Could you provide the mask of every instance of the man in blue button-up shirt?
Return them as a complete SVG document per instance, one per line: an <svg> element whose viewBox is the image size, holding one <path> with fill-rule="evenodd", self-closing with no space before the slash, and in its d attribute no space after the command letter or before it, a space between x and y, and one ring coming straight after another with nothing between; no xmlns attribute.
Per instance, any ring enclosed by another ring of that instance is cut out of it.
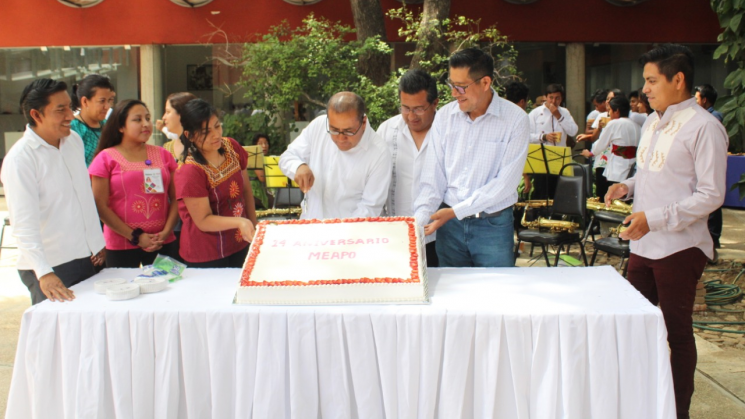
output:
<svg viewBox="0 0 745 419"><path fill-rule="evenodd" d="M455 101L446 105L437 113L432 128L432 144L422 171L421 191L414 204L415 216L420 224L425 225L425 235L438 231L437 253L442 267L505 267L514 265L513 248L514 244L512 206L517 200L517 189L526 159L529 134L529 123L526 113L513 103L499 97L491 87L494 71L492 58L476 47L454 53L449 60L449 85Z"/></svg>

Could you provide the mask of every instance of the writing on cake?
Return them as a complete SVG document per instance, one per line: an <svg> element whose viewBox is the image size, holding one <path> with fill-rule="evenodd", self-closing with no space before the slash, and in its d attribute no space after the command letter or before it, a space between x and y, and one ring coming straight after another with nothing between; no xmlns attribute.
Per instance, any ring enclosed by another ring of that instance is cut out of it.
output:
<svg viewBox="0 0 745 419"><path fill-rule="evenodd" d="M287 240L272 240L271 247L288 247L288 245L294 247L310 247L333 246L363 245L378 244L388 244L390 239L383 237L384 238L377 237L379 238L365 238L328 240L304 241L299 240L288 243Z"/></svg>

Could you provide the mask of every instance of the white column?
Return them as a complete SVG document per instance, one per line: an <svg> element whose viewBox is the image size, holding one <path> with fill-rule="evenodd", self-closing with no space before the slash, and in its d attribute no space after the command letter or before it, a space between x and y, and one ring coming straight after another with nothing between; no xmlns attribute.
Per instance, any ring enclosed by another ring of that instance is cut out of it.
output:
<svg viewBox="0 0 745 419"><path fill-rule="evenodd" d="M140 98L149 107L153 122L162 116L164 105L163 91L162 54L162 48L160 44L140 45ZM159 133L154 133L149 142L154 143L159 145L163 143L163 136Z"/></svg>
<svg viewBox="0 0 745 419"><path fill-rule="evenodd" d="M572 116L579 126L579 133L584 132L586 92L585 91L585 45L582 43L569 43L566 47L566 105Z"/></svg>

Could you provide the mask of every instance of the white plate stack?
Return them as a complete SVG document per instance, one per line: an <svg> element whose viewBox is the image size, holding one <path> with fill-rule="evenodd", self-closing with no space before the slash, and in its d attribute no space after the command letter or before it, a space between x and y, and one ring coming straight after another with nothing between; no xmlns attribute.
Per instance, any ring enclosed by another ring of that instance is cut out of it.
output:
<svg viewBox="0 0 745 419"><path fill-rule="evenodd" d="M94 288L97 293L102 294L106 294L107 289L112 286L125 284L128 282L122 278L113 278L111 279L105 279L99 280L94 283Z"/></svg>
<svg viewBox="0 0 745 419"><path fill-rule="evenodd" d="M153 293L161 291L165 289L168 284L168 280L164 278L155 277L151 278L136 278L133 283L139 285L140 289L140 293L144 294L149 293Z"/></svg>
<svg viewBox="0 0 745 419"><path fill-rule="evenodd" d="M117 301L122 300L126 300L131 299L137 297L140 293L140 287L138 284L130 283L124 283L126 284L115 285L111 286L106 289L106 295L109 300Z"/></svg>

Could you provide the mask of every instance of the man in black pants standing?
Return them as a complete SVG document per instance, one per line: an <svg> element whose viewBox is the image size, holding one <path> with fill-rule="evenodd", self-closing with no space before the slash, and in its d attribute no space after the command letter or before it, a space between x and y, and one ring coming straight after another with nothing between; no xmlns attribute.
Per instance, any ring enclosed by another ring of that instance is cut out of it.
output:
<svg viewBox="0 0 745 419"><path fill-rule="evenodd" d="M24 135L9 151L3 164L1 176L15 236L20 254L17 265L20 277L31 293L32 303L36 304L47 298L52 301L69 301L75 298L71 286L94 275L96 266L103 264L105 244L84 159L84 147L81 137L70 129L73 116L70 97L65 83L49 79L39 79L27 86L22 93L20 104L28 123Z"/></svg>

